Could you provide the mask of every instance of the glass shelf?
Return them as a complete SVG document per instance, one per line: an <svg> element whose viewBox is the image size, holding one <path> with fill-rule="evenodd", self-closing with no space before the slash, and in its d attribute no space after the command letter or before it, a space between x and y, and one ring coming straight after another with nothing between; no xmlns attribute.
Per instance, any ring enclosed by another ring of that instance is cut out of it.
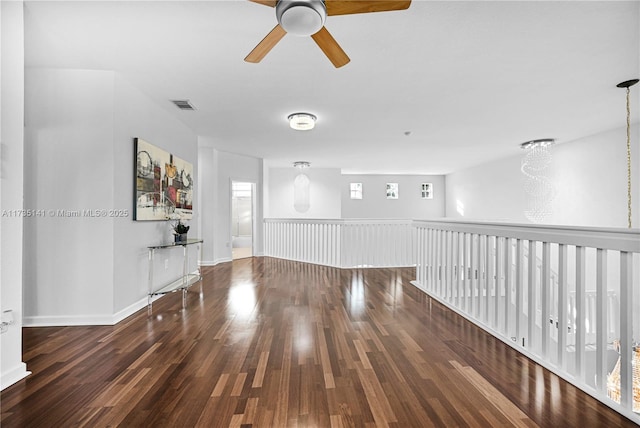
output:
<svg viewBox="0 0 640 428"><path fill-rule="evenodd" d="M152 295L161 295L177 291L182 289L187 288L199 281L200 281L201 277L198 272L188 274L184 277L179 278L161 288L154 291L149 294Z"/></svg>
<svg viewBox="0 0 640 428"><path fill-rule="evenodd" d="M199 243L203 243L203 239L198 238L194 238L192 239L187 239L187 241L173 242L156 245L146 247L149 249L162 249L167 248L178 247L195 244Z"/></svg>
<svg viewBox="0 0 640 428"><path fill-rule="evenodd" d="M203 240L199 238L193 238L185 241L172 242L150 246L148 246L149 258L148 297L148 312L152 313L152 307L153 297L178 291L182 291L182 307L186 308L186 297L187 289L196 283L202 281L202 277L200 267L200 262L202 259L202 248ZM154 270L154 257L156 252L177 247L183 248L183 271L181 276L173 281L158 287L155 286L153 278ZM189 261L189 254L188 250L191 245L199 245L198 270L188 273Z"/></svg>

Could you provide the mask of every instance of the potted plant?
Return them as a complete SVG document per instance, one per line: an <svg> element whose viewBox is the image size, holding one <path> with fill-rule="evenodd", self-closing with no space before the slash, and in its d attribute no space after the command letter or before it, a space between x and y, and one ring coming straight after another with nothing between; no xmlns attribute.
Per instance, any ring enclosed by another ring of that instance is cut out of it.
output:
<svg viewBox="0 0 640 428"><path fill-rule="evenodd" d="M175 239L175 242L183 242L187 241L187 233L190 227L190 226L186 225L180 220L179 220L175 223L173 227Z"/></svg>

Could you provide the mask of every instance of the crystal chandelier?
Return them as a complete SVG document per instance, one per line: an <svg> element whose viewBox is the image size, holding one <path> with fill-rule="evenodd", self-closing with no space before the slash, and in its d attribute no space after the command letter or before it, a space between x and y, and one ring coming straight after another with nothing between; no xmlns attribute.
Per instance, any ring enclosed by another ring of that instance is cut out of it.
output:
<svg viewBox="0 0 640 428"><path fill-rule="evenodd" d="M548 147L554 143L555 139L539 139L526 142L521 144L521 148L527 151L521 162L521 170L525 177L524 190L527 196L527 206L524 212L526 218L534 223L540 223L548 219L552 212L551 207L551 203L555 197L556 193L555 187L548 176L548 170L551 164L552 160Z"/></svg>

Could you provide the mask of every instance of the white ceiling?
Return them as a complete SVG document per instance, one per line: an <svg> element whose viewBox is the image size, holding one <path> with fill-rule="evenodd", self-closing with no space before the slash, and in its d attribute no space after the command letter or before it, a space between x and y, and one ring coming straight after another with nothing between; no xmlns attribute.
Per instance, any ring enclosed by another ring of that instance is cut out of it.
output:
<svg viewBox="0 0 640 428"><path fill-rule="evenodd" d="M288 165L297 160L311 161L313 167L341 167L345 173L396 173L441 174L518 153L520 142L549 136L561 143L625 125L623 90L615 87L617 83L640 76L640 1L473 2L413 0L409 10L328 17L325 25L352 60L343 68L335 69L311 38L285 37L260 64L245 63L243 59L276 24L275 9L247 1L118 1L26 2L26 66L115 70L194 130L203 142L223 150L265 158L270 165ZM287 128L286 115L306 110L319 116L315 130L305 133ZM198 110L194 112L178 111L168 100L189 98Z"/></svg>

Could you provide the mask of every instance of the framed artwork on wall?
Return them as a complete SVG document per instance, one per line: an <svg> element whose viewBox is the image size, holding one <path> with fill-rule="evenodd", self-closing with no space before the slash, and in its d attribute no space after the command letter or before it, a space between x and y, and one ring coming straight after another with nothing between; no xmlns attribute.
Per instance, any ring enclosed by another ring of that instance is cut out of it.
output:
<svg viewBox="0 0 640 428"><path fill-rule="evenodd" d="M386 195L387 199L398 199L398 192L399 188L398 187L398 183L386 183Z"/></svg>
<svg viewBox="0 0 640 428"><path fill-rule="evenodd" d="M135 167L135 185L134 220L140 221L153 220L181 219L188 220L192 218L193 188L194 188L193 165L154 145L140 138L135 138L134 143L136 156Z"/></svg>
<svg viewBox="0 0 640 428"><path fill-rule="evenodd" d="M433 184L431 183L422 183L421 186L421 198L424 199L433 199Z"/></svg>

